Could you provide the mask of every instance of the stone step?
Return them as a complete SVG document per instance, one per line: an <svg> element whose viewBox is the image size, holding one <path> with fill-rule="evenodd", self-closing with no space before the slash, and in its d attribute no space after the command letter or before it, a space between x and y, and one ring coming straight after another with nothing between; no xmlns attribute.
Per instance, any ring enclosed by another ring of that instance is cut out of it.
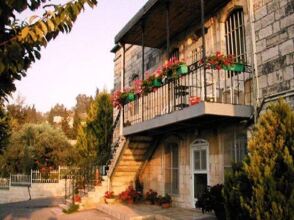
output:
<svg viewBox="0 0 294 220"><path fill-rule="evenodd" d="M116 167L115 172L131 172L129 171L133 172L137 172L140 166L120 166L120 165Z"/></svg>
<svg viewBox="0 0 294 220"><path fill-rule="evenodd" d="M123 160L125 159L121 160L119 163L119 166L139 166L143 163L141 161L127 160Z"/></svg>
<svg viewBox="0 0 294 220"><path fill-rule="evenodd" d="M121 171L117 171L115 172L114 172L113 176L114 176L118 177L125 176L135 175L137 171L131 171L127 172Z"/></svg>
<svg viewBox="0 0 294 220"><path fill-rule="evenodd" d="M134 142L141 142L142 143L143 142L147 142L148 143L152 141L152 137L146 136L135 136L129 139L131 140L129 141Z"/></svg>
<svg viewBox="0 0 294 220"><path fill-rule="evenodd" d="M123 154L140 155L145 154L146 150L141 148L131 149L128 148L124 150Z"/></svg>
<svg viewBox="0 0 294 220"><path fill-rule="evenodd" d="M145 154L123 154L121 160L125 159L129 160L133 160L140 161L144 160L145 156Z"/></svg>
<svg viewBox="0 0 294 220"><path fill-rule="evenodd" d="M131 150L136 149L144 149L144 150L148 149L150 145L148 144L129 144L127 148L128 149L133 149Z"/></svg>

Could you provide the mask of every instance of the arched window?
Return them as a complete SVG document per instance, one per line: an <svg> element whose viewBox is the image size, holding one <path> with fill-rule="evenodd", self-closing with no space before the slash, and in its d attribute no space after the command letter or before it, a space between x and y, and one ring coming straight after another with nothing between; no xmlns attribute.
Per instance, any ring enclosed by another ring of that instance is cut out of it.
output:
<svg viewBox="0 0 294 220"><path fill-rule="evenodd" d="M227 19L225 23L225 28L226 48L227 54L231 54L235 56L237 61L247 62L246 61L246 51L245 36L244 17L243 10L244 9L241 8L234 10Z"/></svg>

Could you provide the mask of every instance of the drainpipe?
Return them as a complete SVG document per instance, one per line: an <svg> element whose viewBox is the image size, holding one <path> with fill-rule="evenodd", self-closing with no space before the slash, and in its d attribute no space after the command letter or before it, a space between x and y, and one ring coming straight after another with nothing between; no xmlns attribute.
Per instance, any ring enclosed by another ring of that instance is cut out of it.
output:
<svg viewBox="0 0 294 220"><path fill-rule="evenodd" d="M203 61L204 69L203 67L204 71L204 101L208 100L207 99L207 95L206 78L206 50L205 39L205 35L204 18L205 20L204 15L204 0L201 0L201 22L202 38L202 47L203 49L202 54L202 58L204 62Z"/></svg>
<svg viewBox="0 0 294 220"><path fill-rule="evenodd" d="M145 70L145 56L144 58L145 50L144 33L145 32L144 21L142 21L141 26L142 31L141 36L142 52L142 80L146 79L145 78L144 74ZM144 120L144 95L142 95L141 113L142 123Z"/></svg>
<svg viewBox="0 0 294 220"><path fill-rule="evenodd" d="M167 57L169 60L170 44L170 32L169 15L169 0L167 0L166 3L166 40L167 44L166 45ZM170 105L169 100L171 99L170 94L170 83L168 83L168 113L170 113Z"/></svg>
<svg viewBox="0 0 294 220"><path fill-rule="evenodd" d="M123 91L125 84L125 44L123 44L119 46L123 47L122 48L122 64L121 81L121 91ZM124 115L124 107L119 111L123 111L121 112L120 123L120 136L122 136L123 132Z"/></svg>
<svg viewBox="0 0 294 220"><path fill-rule="evenodd" d="M254 75L253 79L253 94L255 98L254 107L254 122L256 122L257 118L257 109L259 105L259 97L260 99L259 92L258 71L258 67L256 55L256 40L254 22L255 22L254 18L253 7L253 0L248 0L249 6L249 15L251 30L252 47L253 53L252 59Z"/></svg>

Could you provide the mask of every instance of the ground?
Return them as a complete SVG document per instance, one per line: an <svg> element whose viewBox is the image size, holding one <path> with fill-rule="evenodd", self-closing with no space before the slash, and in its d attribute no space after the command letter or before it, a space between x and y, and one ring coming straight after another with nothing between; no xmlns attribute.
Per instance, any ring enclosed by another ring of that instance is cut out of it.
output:
<svg viewBox="0 0 294 220"><path fill-rule="evenodd" d="M3 220L93 220L110 220L114 219L114 218L97 210L90 210L78 212L71 214L64 214L57 204L63 203L63 198L47 198L45 199L38 199L27 201L14 203L4 204L0 204L0 219Z"/></svg>

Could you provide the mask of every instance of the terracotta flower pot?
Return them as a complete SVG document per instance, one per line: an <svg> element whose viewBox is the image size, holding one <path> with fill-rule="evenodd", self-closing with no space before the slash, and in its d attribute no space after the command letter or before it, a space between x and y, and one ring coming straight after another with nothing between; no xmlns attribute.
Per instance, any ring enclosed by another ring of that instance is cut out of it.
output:
<svg viewBox="0 0 294 220"><path fill-rule="evenodd" d="M79 203L80 201L81 203L81 197L78 195L74 195L74 201Z"/></svg>
<svg viewBox="0 0 294 220"><path fill-rule="evenodd" d="M162 206L160 207L165 208L170 208L171 207L171 203L164 203L160 205Z"/></svg>
<svg viewBox="0 0 294 220"><path fill-rule="evenodd" d="M116 199L114 198L105 198L105 200L104 200L106 204L114 204Z"/></svg>

